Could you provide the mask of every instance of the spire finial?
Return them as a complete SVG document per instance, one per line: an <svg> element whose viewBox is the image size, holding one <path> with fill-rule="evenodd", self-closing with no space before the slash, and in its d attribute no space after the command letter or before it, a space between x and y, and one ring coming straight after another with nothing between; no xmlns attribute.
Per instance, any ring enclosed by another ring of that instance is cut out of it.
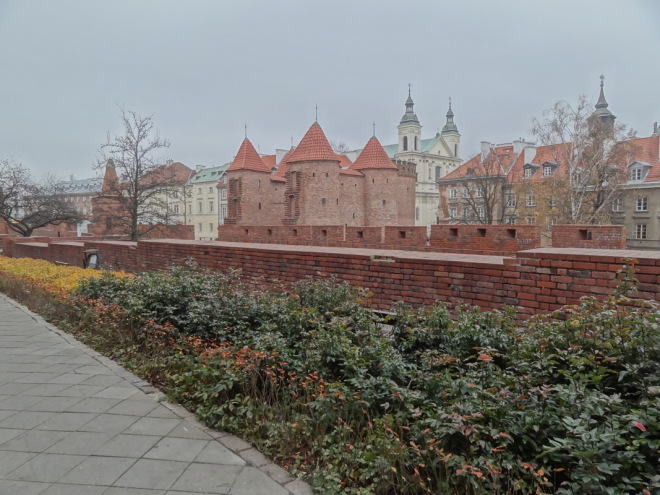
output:
<svg viewBox="0 0 660 495"><path fill-rule="evenodd" d="M294 142L292 134L291 136L291 149L295 148L294 147Z"/></svg>
<svg viewBox="0 0 660 495"><path fill-rule="evenodd" d="M409 97L411 97L411 85L410 83L408 84L409 88Z"/></svg>
<svg viewBox="0 0 660 495"><path fill-rule="evenodd" d="M601 74L600 78L601 82L600 83L600 87L603 88L604 84L604 78L605 78L603 74Z"/></svg>
<svg viewBox="0 0 660 495"><path fill-rule="evenodd" d="M373 127L373 137L375 137L376 127L375 121L374 120L372 125Z"/></svg>
<svg viewBox="0 0 660 495"><path fill-rule="evenodd" d="M449 110L451 110L451 97L449 97Z"/></svg>
<svg viewBox="0 0 660 495"><path fill-rule="evenodd" d="M318 104L316 104L315 109L315 122L318 123Z"/></svg>
<svg viewBox="0 0 660 495"><path fill-rule="evenodd" d="M247 139L247 125L245 122L244 129L245 135L245 139Z"/></svg>

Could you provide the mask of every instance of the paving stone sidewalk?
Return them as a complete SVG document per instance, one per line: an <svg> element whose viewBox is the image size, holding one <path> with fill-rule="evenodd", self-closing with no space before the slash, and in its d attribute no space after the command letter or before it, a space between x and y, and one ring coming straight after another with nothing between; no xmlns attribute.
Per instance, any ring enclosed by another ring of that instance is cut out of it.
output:
<svg viewBox="0 0 660 495"><path fill-rule="evenodd" d="M234 436L208 429L180 406L162 402L162 394L146 383L48 323L12 300L0 294L0 495L180 495L201 493L243 495L297 495L312 494L309 486L293 478L245 442Z"/></svg>

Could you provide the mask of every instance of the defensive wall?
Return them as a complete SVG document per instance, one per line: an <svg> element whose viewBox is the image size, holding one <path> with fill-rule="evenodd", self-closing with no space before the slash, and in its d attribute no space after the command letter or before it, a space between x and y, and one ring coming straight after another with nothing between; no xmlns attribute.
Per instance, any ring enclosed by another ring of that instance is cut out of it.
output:
<svg viewBox="0 0 660 495"><path fill-rule="evenodd" d="M523 316L555 310L564 305L577 303L581 297L589 295L604 296L611 294L618 283L619 272L626 259L635 258L637 262L638 297L660 301L660 252L578 247L527 249L505 256L489 254L474 254L388 249L211 241L167 240L152 240L136 242L88 240L77 241L37 238L27 239L3 236L4 254L16 257L30 257L81 265L84 249L98 249L102 266L134 272L167 268L191 259L204 268L221 271L240 269L243 277L251 281L289 283L308 277L327 278L333 277L367 289L373 293L372 304L377 309L389 309L394 302L402 300L414 305L433 304L437 299L452 304L463 302L494 310L506 305L516 306ZM315 229L303 230L314 239L312 232L323 231ZM488 231L484 237L477 231L477 238L489 238ZM507 231L497 230L504 236L510 236ZM584 227L574 226L577 231Z"/></svg>

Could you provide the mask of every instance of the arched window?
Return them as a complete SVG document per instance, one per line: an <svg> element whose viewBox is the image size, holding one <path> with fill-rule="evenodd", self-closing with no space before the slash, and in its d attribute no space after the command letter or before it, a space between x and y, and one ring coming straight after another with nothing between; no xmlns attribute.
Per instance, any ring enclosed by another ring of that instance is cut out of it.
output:
<svg viewBox="0 0 660 495"><path fill-rule="evenodd" d="M408 141L407 136L404 136L403 139L403 151L407 151L408 147Z"/></svg>
<svg viewBox="0 0 660 495"><path fill-rule="evenodd" d="M454 147L454 154L456 158L457 156L457 146L459 145L455 144Z"/></svg>
<svg viewBox="0 0 660 495"><path fill-rule="evenodd" d="M418 149L418 140L417 136L415 136L414 141L414 150L417 151Z"/></svg>
<svg viewBox="0 0 660 495"><path fill-rule="evenodd" d="M441 174L441 168L440 166L436 166L435 169L435 178L436 180L440 178Z"/></svg>

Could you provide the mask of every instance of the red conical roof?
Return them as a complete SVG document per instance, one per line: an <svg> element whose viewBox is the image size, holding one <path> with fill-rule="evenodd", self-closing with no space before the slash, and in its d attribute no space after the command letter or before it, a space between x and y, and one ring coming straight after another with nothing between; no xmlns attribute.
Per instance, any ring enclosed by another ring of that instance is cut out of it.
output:
<svg viewBox="0 0 660 495"><path fill-rule="evenodd" d="M356 160L350 168L354 170L373 169L394 169L398 170L398 168L389 157L376 137L374 135L368 142Z"/></svg>
<svg viewBox="0 0 660 495"><path fill-rule="evenodd" d="M101 195L116 195L120 192L119 181L115 168L113 160L109 159L106 164L104 179L102 185Z"/></svg>
<svg viewBox="0 0 660 495"><path fill-rule="evenodd" d="M235 157L227 171L248 170L267 173L271 174L271 170L264 164L259 155L249 140L245 138Z"/></svg>
<svg viewBox="0 0 660 495"><path fill-rule="evenodd" d="M319 161L323 160L332 161L339 161L339 159L332 149L323 131L318 123L314 122L287 161L289 163L307 161Z"/></svg>

